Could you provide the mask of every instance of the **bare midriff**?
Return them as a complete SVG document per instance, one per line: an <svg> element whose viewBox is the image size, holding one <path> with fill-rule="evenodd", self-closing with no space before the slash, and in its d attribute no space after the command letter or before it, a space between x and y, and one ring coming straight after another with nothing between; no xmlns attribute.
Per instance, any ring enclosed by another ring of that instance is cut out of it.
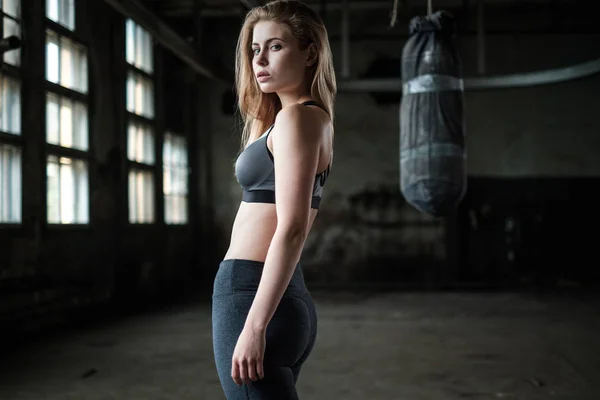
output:
<svg viewBox="0 0 600 400"><path fill-rule="evenodd" d="M275 204L265 203L251 203L241 202L235 219L233 225L230 243L229 247L223 259L243 259L264 262L268 253L269 247L277 227L277 216ZM309 219L307 232L309 232L318 212L316 209L311 209Z"/></svg>

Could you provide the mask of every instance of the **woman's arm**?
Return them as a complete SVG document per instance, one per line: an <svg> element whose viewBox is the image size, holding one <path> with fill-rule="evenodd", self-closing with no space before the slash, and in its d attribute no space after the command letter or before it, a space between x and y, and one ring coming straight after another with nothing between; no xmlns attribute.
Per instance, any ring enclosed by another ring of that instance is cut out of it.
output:
<svg viewBox="0 0 600 400"><path fill-rule="evenodd" d="M299 261L308 229L314 180L317 172L322 129L319 122L310 109L299 104L286 107L278 113L275 127L272 136L275 170L275 176L277 227L269 248L258 289L246 321L246 326L252 330L264 331L272 317L290 281L296 265Z"/></svg>

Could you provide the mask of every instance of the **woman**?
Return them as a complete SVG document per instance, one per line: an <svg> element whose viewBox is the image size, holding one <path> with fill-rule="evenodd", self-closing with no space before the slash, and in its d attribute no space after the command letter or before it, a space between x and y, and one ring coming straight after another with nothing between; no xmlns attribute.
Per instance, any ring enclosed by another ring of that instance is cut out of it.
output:
<svg viewBox="0 0 600 400"><path fill-rule="evenodd" d="M242 201L233 225L230 246L215 277L213 296L213 346L218 375L227 399L298 399L295 385L301 368L313 348L316 337L317 321L314 303L305 285L299 261L304 243L318 211L323 188L331 167L333 152L333 106L336 89L332 58L326 30L319 16L305 4L297 1L274 1L253 9L246 16L237 44L236 77L239 110L244 122L241 151L235 163L236 177L242 189Z"/></svg>

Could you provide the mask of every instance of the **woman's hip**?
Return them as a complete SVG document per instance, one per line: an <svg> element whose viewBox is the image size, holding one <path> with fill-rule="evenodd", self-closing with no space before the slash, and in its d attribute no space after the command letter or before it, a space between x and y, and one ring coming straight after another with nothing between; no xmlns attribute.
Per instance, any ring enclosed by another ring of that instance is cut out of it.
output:
<svg viewBox="0 0 600 400"><path fill-rule="evenodd" d="M213 297L238 294L243 295L250 295L255 294L259 286L265 262L249 260L237 259L226 259L220 263L213 285ZM300 264L298 263L295 268L289 283L283 295L285 297L293 296L298 297L303 297L308 294L308 290L305 284L304 277Z"/></svg>

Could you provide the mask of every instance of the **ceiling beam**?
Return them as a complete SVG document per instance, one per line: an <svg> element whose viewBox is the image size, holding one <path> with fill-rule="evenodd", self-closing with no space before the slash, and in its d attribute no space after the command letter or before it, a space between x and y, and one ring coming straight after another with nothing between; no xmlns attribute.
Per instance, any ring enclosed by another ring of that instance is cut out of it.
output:
<svg viewBox="0 0 600 400"><path fill-rule="evenodd" d="M146 30L164 47L172 52L185 63L194 71L208 78L213 79L221 80L227 83L233 82L233 76L224 75L224 72L218 73L212 68L208 67L200 58L191 45L166 23L160 19L136 0L103 0L124 16L130 18Z"/></svg>

